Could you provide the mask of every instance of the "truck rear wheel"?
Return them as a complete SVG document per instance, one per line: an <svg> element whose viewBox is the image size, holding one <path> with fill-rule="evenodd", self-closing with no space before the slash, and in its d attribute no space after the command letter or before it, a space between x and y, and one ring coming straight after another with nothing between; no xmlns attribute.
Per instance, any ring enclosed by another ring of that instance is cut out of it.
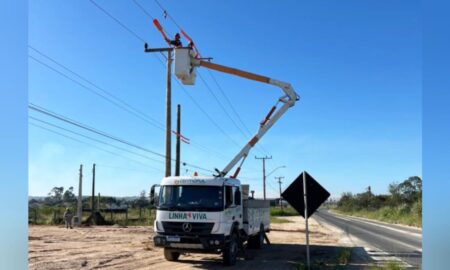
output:
<svg viewBox="0 0 450 270"><path fill-rule="evenodd" d="M175 252L168 249L164 248L164 256L166 260L171 261L177 261L180 255L180 253L179 252Z"/></svg>
<svg viewBox="0 0 450 270"><path fill-rule="evenodd" d="M223 251L223 261L224 265L229 266L235 265L237 259L238 247L238 238L235 232L231 236L230 241L226 246L224 250Z"/></svg>
<svg viewBox="0 0 450 270"><path fill-rule="evenodd" d="M248 241L248 247L251 248L258 249L262 248L262 247L264 243L264 228L261 224L259 232L255 235L250 237Z"/></svg>

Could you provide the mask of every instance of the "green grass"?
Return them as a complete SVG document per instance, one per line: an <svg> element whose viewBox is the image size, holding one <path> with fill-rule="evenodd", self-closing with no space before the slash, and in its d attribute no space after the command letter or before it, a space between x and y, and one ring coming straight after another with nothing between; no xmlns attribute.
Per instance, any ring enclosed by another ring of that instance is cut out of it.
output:
<svg viewBox="0 0 450 270"><path fill-rule="evenodd" d="M371 266L367 269L372 270L401 270L406 269L400 265L400 263L392 261L390 263L389 261L386 265L382 266Z"/></svg>
<svg viewBox="0 0 450 270"><path fill-rule="evenodd" d="M279 207L271 207L270 210L270 215L273 216L296 216L300 215L296 212L296 210L291 207L283 207L283 209L282 209Z"/></svg>
<svg viewBox="0 0 450 270"><path fill-rule="evenodd" d="M352 248L342 248L338 254L336 259L338 264L342 265L346 265L349 263L352 253Z"/></svg>
<svg viewBox="0 0 450 270"><path fill-rule="evenodd" d="M333 211L344 214L378 220L390 223L395 223L413 226L420 227L422 226L422 220L421 215L416 214L412 211L401 207L383 207L376 210L368 210L364 209L360 210L345 210L337 208Z"/></svg>

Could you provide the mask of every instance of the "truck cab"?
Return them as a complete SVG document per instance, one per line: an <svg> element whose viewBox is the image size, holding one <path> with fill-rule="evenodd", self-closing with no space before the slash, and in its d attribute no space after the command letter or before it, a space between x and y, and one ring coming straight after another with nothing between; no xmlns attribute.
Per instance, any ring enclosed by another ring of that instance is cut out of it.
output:
<svg viewBox="0 0 450 270"><path fill-rule="evenodd" d="M177 260L180 255L185 252L196 253L223 253L225 265L233 265L236 261L236 257L239 250L243 250L244 242L248 241L248 247L260 247L263 242L264 233L269 230L269 202L262 200L254 200L248 197L249 185L241 185L239 180L231 178L215 177L167 177L162 180L156 205L157 210L154 225L155 234L154 239L155 246L164 248L164 253L167 260ZM259 201L259 207L254 207L255 203L249 203L249 201Z"/></svg>

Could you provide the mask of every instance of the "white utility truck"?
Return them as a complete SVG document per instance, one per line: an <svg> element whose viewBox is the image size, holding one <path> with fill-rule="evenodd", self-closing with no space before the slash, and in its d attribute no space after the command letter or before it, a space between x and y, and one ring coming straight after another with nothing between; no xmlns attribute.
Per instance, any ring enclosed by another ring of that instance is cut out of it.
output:
<svg viewBox="0 0 450 270"><path fill-rule="evenodd" d="M250 150L266 132L299 98L290 84L255 74L197 59L191 48L175 48L175 75L185 84L194 84L196 75L195 69L200 66L277 86L283 90L284 94L261 123L257 133L225 167L222 171L216 170L218 174L211 177L195 176L191 177L179 176L167 177L162 180L159 191L159 196L155 195L155 184L150 191L151 202L155 202L157 210L154 225L155 234L154 239L155 246L164 248L165 259L172 261L177 260L182 253L222 253L224 264L229 265L235 264L238 252L244 250L245 245L250 248L259 248L263 245L265 234L270 229L269 208L269 201L249 198L249 186L241 184L237 177L243 164ZM227 176L231 169L240 163L233 175ZM282 103L281 107L276 111L278 103Z"/></svg>

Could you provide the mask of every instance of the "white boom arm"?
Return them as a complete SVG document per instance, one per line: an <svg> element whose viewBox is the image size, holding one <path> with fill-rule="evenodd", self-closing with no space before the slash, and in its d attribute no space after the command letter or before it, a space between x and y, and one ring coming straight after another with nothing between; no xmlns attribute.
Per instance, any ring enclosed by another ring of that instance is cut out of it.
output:
<svg viewBox="0 0 450 270"><path fill-rule="evenodd" d="M260 123L260 127L257 133L229 163L225 167L219 174L219 176L226 176L232 168L240 161L243 160L232 177L235 178L238 174L242 165L250 150L274 124L290 107L294 106L296 101L298 100L298 96L290 84L263 76L233 68L216 64L209 62L207 62L191 57L191 65L194 67L200 66L222 72L265 83L277 86L281 88L285 94L285 95L279 98L279 102L284 103L275 113L276 106L274 106L264 120Z"/></svg>

